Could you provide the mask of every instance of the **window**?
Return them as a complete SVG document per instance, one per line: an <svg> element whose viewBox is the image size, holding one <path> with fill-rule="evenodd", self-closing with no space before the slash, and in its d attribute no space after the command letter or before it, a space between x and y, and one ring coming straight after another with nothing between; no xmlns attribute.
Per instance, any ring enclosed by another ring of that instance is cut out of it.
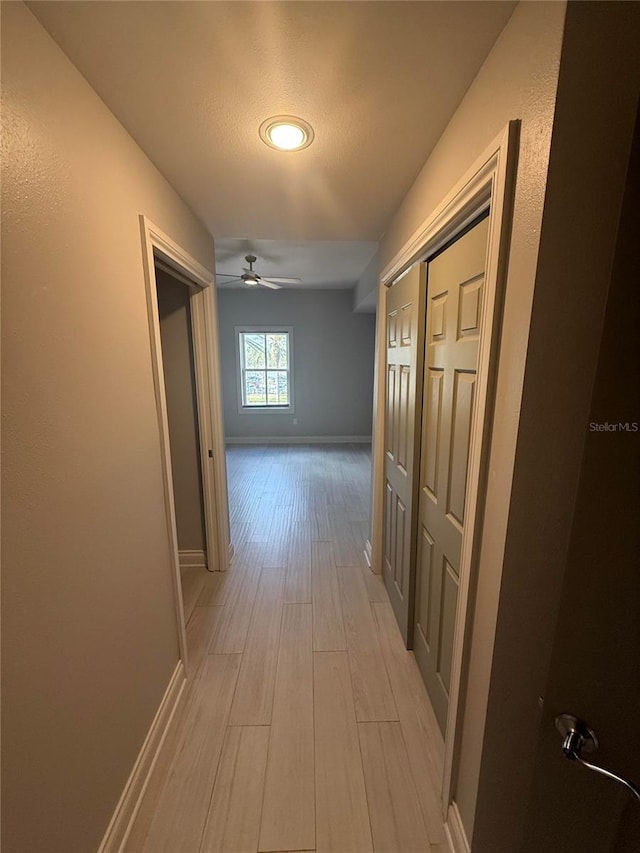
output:
<svg viewBox="0 0 640 853"><path fill-rule="evenodd" d="M244 327L236 329L238 352L240 403L240 412L257 411L293 412L291 372L291 328L270 328Z"/></svg>

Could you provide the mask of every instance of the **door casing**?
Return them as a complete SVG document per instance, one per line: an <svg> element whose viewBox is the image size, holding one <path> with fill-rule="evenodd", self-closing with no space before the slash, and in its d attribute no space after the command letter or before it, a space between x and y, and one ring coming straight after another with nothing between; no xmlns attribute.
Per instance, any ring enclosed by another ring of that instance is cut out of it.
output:
<svg viewBox="0 0 640 853"><path fill-rule="evenodd" d="M379 319L386 316L386 295L388 287L403 272L419 260L435 254L486 210L490 208L486 272L486 291L481 320L481 341L478 359L477 402L472 421L465 503L470 510L462 546L460 588L456 618L442 792L442 807L450 840L456 851L468 846L453 796L456 776L456 759L461 736L461 708L464 697L464 680L468 654L468 630L467 619L473 599L473 571L478 558L478 544L484 500L486 452L490 437L502 297L502 288L506 266L512 209L519 121L509 122L437 208L423 223L401 250L383 270L380 277L376 350L377 355L375 396L378 403L374 412L372 530L371 551L373 570L381 573L384 487L384 406L378 405L384 398L386 348L383 337L385 326ZM488 682L478 687L488 696Z"/></svg>
<svg viewBox="0 0 640 853"><path fill-rule="evenodd" d="M216 288L214 275L141 214L140 220L151 351L161 452L166 517L172 565L172 579L181 658L188 672L186 634L181 583L170 449L168 419L163 367L155 270L155 262L159 261L189 287L191 312L197 406L207 552L218 570L226 570L233 553L230 536L224 438L222 415L220 369L218 357Z"/></svg>

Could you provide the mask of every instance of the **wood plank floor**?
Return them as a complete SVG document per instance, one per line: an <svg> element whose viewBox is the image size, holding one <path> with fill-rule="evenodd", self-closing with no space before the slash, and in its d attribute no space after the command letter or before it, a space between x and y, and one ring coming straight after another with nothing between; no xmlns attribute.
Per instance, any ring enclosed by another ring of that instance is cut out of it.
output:
<svg viewBox="0 0 640 853"><path fill-rule="evenodd" d="M443 743L412 653L404 649L382 581L367 568L364 553L370 497L370 453L367 447L352 445L235 446L228 450L230 517L236 556L227 574L191 569L184 583L191 674L125 847L125 853L368 853L443 853L447 851L436 793L442 771Z"/></svg>

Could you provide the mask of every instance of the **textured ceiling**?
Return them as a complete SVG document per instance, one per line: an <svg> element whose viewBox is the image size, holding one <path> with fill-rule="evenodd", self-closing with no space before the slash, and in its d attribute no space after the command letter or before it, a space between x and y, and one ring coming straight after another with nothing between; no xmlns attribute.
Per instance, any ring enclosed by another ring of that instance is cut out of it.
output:
<svg viewBox="0 0 640 853"><path fill-rule="evenodd" d="M138 143L217 238L247 236L252 240L327 241L377 241L474 77L515 6L510 2L259 2L141 2L65 1L27 4ZM260 141L257 130L264 119L275 114L297 114L315 128L315 142L302 152L278 152ZM275 275L297 275L287 267L268 270Z"/></svg>

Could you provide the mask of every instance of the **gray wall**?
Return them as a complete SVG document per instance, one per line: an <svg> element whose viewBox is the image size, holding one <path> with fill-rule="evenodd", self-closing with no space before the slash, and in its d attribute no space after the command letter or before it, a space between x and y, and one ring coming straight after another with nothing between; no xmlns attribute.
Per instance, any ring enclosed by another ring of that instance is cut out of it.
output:
<svg viewBox="0 0 640 853"><path fill-rule="evenodd" d="M191 331L190 295L187 286L179 282L163 271L156 269L156 275L163 363L168 419L172 471L179 550L206 550L204 519L194 364Z"/></svg>
<svg viewBox="0 0 640 853"><path fill-rule="evenodd" d="M347 290L308 291L288 290L272 291L248 290L219 291L219 317L225 427L226 437L370 436L372 421L375 315L353 313L353 293ZM295 413L239 413L236 372L235 327L243 325L266 325L271 323L293 327L293 373Z"/></svg>
<svg viewBox="0 0 640 853"><path fill-rule="evenodd" d="M179 659L179 654L143 270L139 214L143 213L208 268L213 266L213 240L23 3L2 3L2 193L3 365L3 572L2 849L14 853L96 851Z"/></svg>

